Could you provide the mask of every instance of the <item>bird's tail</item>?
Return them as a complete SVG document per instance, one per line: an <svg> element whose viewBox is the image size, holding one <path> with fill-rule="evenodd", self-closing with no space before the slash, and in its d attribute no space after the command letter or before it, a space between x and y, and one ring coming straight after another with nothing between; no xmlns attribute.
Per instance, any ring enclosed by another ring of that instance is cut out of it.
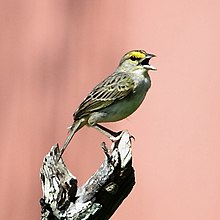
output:
<svg viewBox="0 0 220 220"><path fill-rule="evenodd" d="M82 122L79 120L77 121L75 121L72 126L69 127L68 135L62 147L61 146L60 154L58 160L59 160L67 147L72 139L74 135L82 126Z"/></svg>

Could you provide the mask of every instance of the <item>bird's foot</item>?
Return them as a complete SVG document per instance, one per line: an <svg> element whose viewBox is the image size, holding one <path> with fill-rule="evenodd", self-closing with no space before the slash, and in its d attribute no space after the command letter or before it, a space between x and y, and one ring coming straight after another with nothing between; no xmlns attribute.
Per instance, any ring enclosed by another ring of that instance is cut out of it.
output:
<svg viewBox="0 0 220 220"><path fill-rule="evenodd" d="M114 135L111 136L110 139L112 142L118 142L116 141L120 140L121 137L123 132L121 131L117 132L114 132Z"/></svg>
<svg viewBox="0 0 220 220"><path fill-rule="evenodd" d="M96 124L94 127L106 136L113 142L115 142L119 140L121 136L122 132L123 131L115 132L99 124Z"/></svg>

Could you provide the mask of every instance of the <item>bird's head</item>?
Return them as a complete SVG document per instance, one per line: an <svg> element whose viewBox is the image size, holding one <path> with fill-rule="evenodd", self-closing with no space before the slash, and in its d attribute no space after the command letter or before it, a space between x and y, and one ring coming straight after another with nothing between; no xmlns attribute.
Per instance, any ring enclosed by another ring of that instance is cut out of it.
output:
<svg viewBox="0 0 220 220"><path fill-rule="evenodd" d="M149 63L151 58L155 57L155 55L151 54L148 53L143 50L133 50L131 51L130 51L123 56L120 62L119 67L126 68L139 67L144 68L148 71L149 70L156 70L156 68Z"/></svg>

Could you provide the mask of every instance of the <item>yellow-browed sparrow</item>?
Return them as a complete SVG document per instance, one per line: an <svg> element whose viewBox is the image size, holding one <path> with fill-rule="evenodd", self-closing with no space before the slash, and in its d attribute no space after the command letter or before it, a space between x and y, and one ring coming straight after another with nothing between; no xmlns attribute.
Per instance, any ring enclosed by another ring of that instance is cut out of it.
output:
<svg viewBox="0 0 220 220"><path fill-rule="evenodd" d="M119 121L131 115L140 105L144 99L147 92L151 85L151 81L147 71L152 70L156 70L156 68L149 64L150 59L156 55L146 53L144 50L132 50L124 55L121 60L120 63L115 72L100 83L92 90L80 105L73 115L74 120L73 124L69 128L69 133L60 151L60 158L74 135L79 129L86 125L94 127L106 135L113 140L115 133L97 123Z"/></svg>

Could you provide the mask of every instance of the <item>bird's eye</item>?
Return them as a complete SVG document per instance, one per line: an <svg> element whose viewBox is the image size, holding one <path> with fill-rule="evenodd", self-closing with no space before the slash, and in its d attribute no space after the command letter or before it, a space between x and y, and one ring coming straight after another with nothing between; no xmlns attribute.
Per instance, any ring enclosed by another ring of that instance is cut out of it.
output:
<svg viewBox="0 0 220 220"><path fill-rule="evenodd" d="M137 60L138 59L134 56L132 56L129 58L133 61Z"/></svg>

